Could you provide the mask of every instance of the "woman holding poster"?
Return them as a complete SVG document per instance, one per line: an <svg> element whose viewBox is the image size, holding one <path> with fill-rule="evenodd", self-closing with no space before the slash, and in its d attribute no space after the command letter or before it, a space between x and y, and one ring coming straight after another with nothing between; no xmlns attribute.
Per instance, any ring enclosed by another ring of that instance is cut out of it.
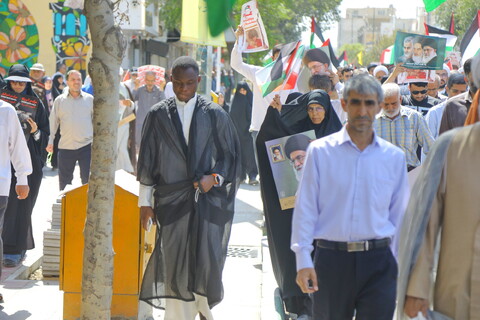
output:
<svg viewBox="0 0 480 320"><path fill-rule="evenodd" d="M340 130L342 126L331 104L328 94L321 90L315 90L299 97L288 104L282 106L277 96L268 109L267 114L259 132L256 142L258 157L258 161L261 184L261 191L264 209L268 239L273 270L287 312L297 314L299 319L310 319L312 312L312 304L311 299L308 295L303 293L295 282L296 274L295 255L290 249L291 227L293 208L282 210L279 196L277 192L276 183L270 163L270 158L273 151L266 148L266 142L314 129L316 138L320 138ZM291 152L292 148L286 146L283 155L296 165L295 161L299 162L303 160Z"/></svg>

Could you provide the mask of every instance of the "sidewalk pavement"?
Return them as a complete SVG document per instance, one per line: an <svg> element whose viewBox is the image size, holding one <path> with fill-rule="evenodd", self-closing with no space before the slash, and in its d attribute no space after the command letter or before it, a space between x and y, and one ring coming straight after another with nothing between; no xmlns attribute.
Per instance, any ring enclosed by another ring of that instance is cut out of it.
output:
<svg viewBox="0 0 480 320"><path fill-rule="evenodd" d="M260 196L259 186L251 186L242 184L237 194L236 209L229 246L226 264L223 272L224 300L212 310L215 320L258 320L262 319L269 320L281 319L275 311L274 302L274 292L276 285L272 271L266 238L263 234L263 227L262 204ZM4 297L5 303L0 306L0 320L53 320L62 319L63 307L63 292L59 290L58 279L36 280L25 280L31 272L35 271L41 263L41 258L43 254L43 231L50 228L52 205L58 196L58 181L57 172L45 167L44 177L32 218L33 229L36 248L27 252L27 256L22 265L16 268L3 268L2 276L0 282L0 292ZM162 311L154 311L155 319L162 319ZM74 185L79 185L78 172L78 167L75 173Z"/></svg>

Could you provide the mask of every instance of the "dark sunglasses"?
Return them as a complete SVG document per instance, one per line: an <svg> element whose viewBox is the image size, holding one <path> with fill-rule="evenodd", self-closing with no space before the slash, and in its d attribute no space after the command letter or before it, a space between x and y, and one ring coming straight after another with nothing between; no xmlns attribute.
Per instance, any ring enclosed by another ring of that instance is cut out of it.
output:
<svg viewBox="0 0 480 320"><path fill-rule="evenodd" d="M419 91L411 91L412 96L413 95L422 94L426 94L427 92L426 88L425 90Z"/></svg>

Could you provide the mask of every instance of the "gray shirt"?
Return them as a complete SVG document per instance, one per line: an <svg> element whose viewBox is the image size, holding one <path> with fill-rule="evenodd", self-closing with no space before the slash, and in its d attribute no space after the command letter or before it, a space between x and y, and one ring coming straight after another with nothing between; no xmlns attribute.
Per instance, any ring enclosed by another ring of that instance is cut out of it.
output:
<svg viewBox="0 0 480 320"><path fill-rule="evenodd" d="M54 138L58 128L60 125L60 131L61 137L59 143L59 149L75 150L83 147L91 143L93 138L93 96L85 92L81 92L80 96L75 98L68 92L64 92L56 98L49 118L50 124L50 131L49 144L53 144Z"/></svg>
<svg viewBox="0 0 480 320"><path fill-rule="evenodd" d="M148 92L145 85L133 91L133 99L137 102L136 117L136 137L141 137L141 130L144 121L148 112L152 106L165 99L165 94L156 86L154 86L151 92Z"/></svg>

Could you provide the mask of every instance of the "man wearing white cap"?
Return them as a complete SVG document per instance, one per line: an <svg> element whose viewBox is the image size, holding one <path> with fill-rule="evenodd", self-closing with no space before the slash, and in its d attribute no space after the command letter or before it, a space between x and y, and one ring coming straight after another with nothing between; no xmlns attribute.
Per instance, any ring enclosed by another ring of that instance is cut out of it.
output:
<svg viewBox="0 0 480 320"><path fill-rule="evenodd" d="M379 82L383 82L381 80L389 75L389 71L388 70L385 66L381 65L379 65L374 69L373 74L373 75Z"/></svg>
<svg viewBox="0 0 480 320"><path fill-rule="evenodd" d="M446 85L448 81L448 79L450 75L450 68L445 64L443 64L443 69L441 70L436 70L436 74L440 77L440 84L439 89L440 87L439 94L446 96L447 96Z"/></svg>
<svg viewBox="0 0 480 320"><path fill-rule="evenodd" d="M44 66L40 63L34 63L30 69L30 77L32 80L32 86L33 90L38 97L40 99L41 99L45 106L49 105L47 104L45 98L46 91L44 85L41 81L44 75L45 75L45 71Z"/></svg>

